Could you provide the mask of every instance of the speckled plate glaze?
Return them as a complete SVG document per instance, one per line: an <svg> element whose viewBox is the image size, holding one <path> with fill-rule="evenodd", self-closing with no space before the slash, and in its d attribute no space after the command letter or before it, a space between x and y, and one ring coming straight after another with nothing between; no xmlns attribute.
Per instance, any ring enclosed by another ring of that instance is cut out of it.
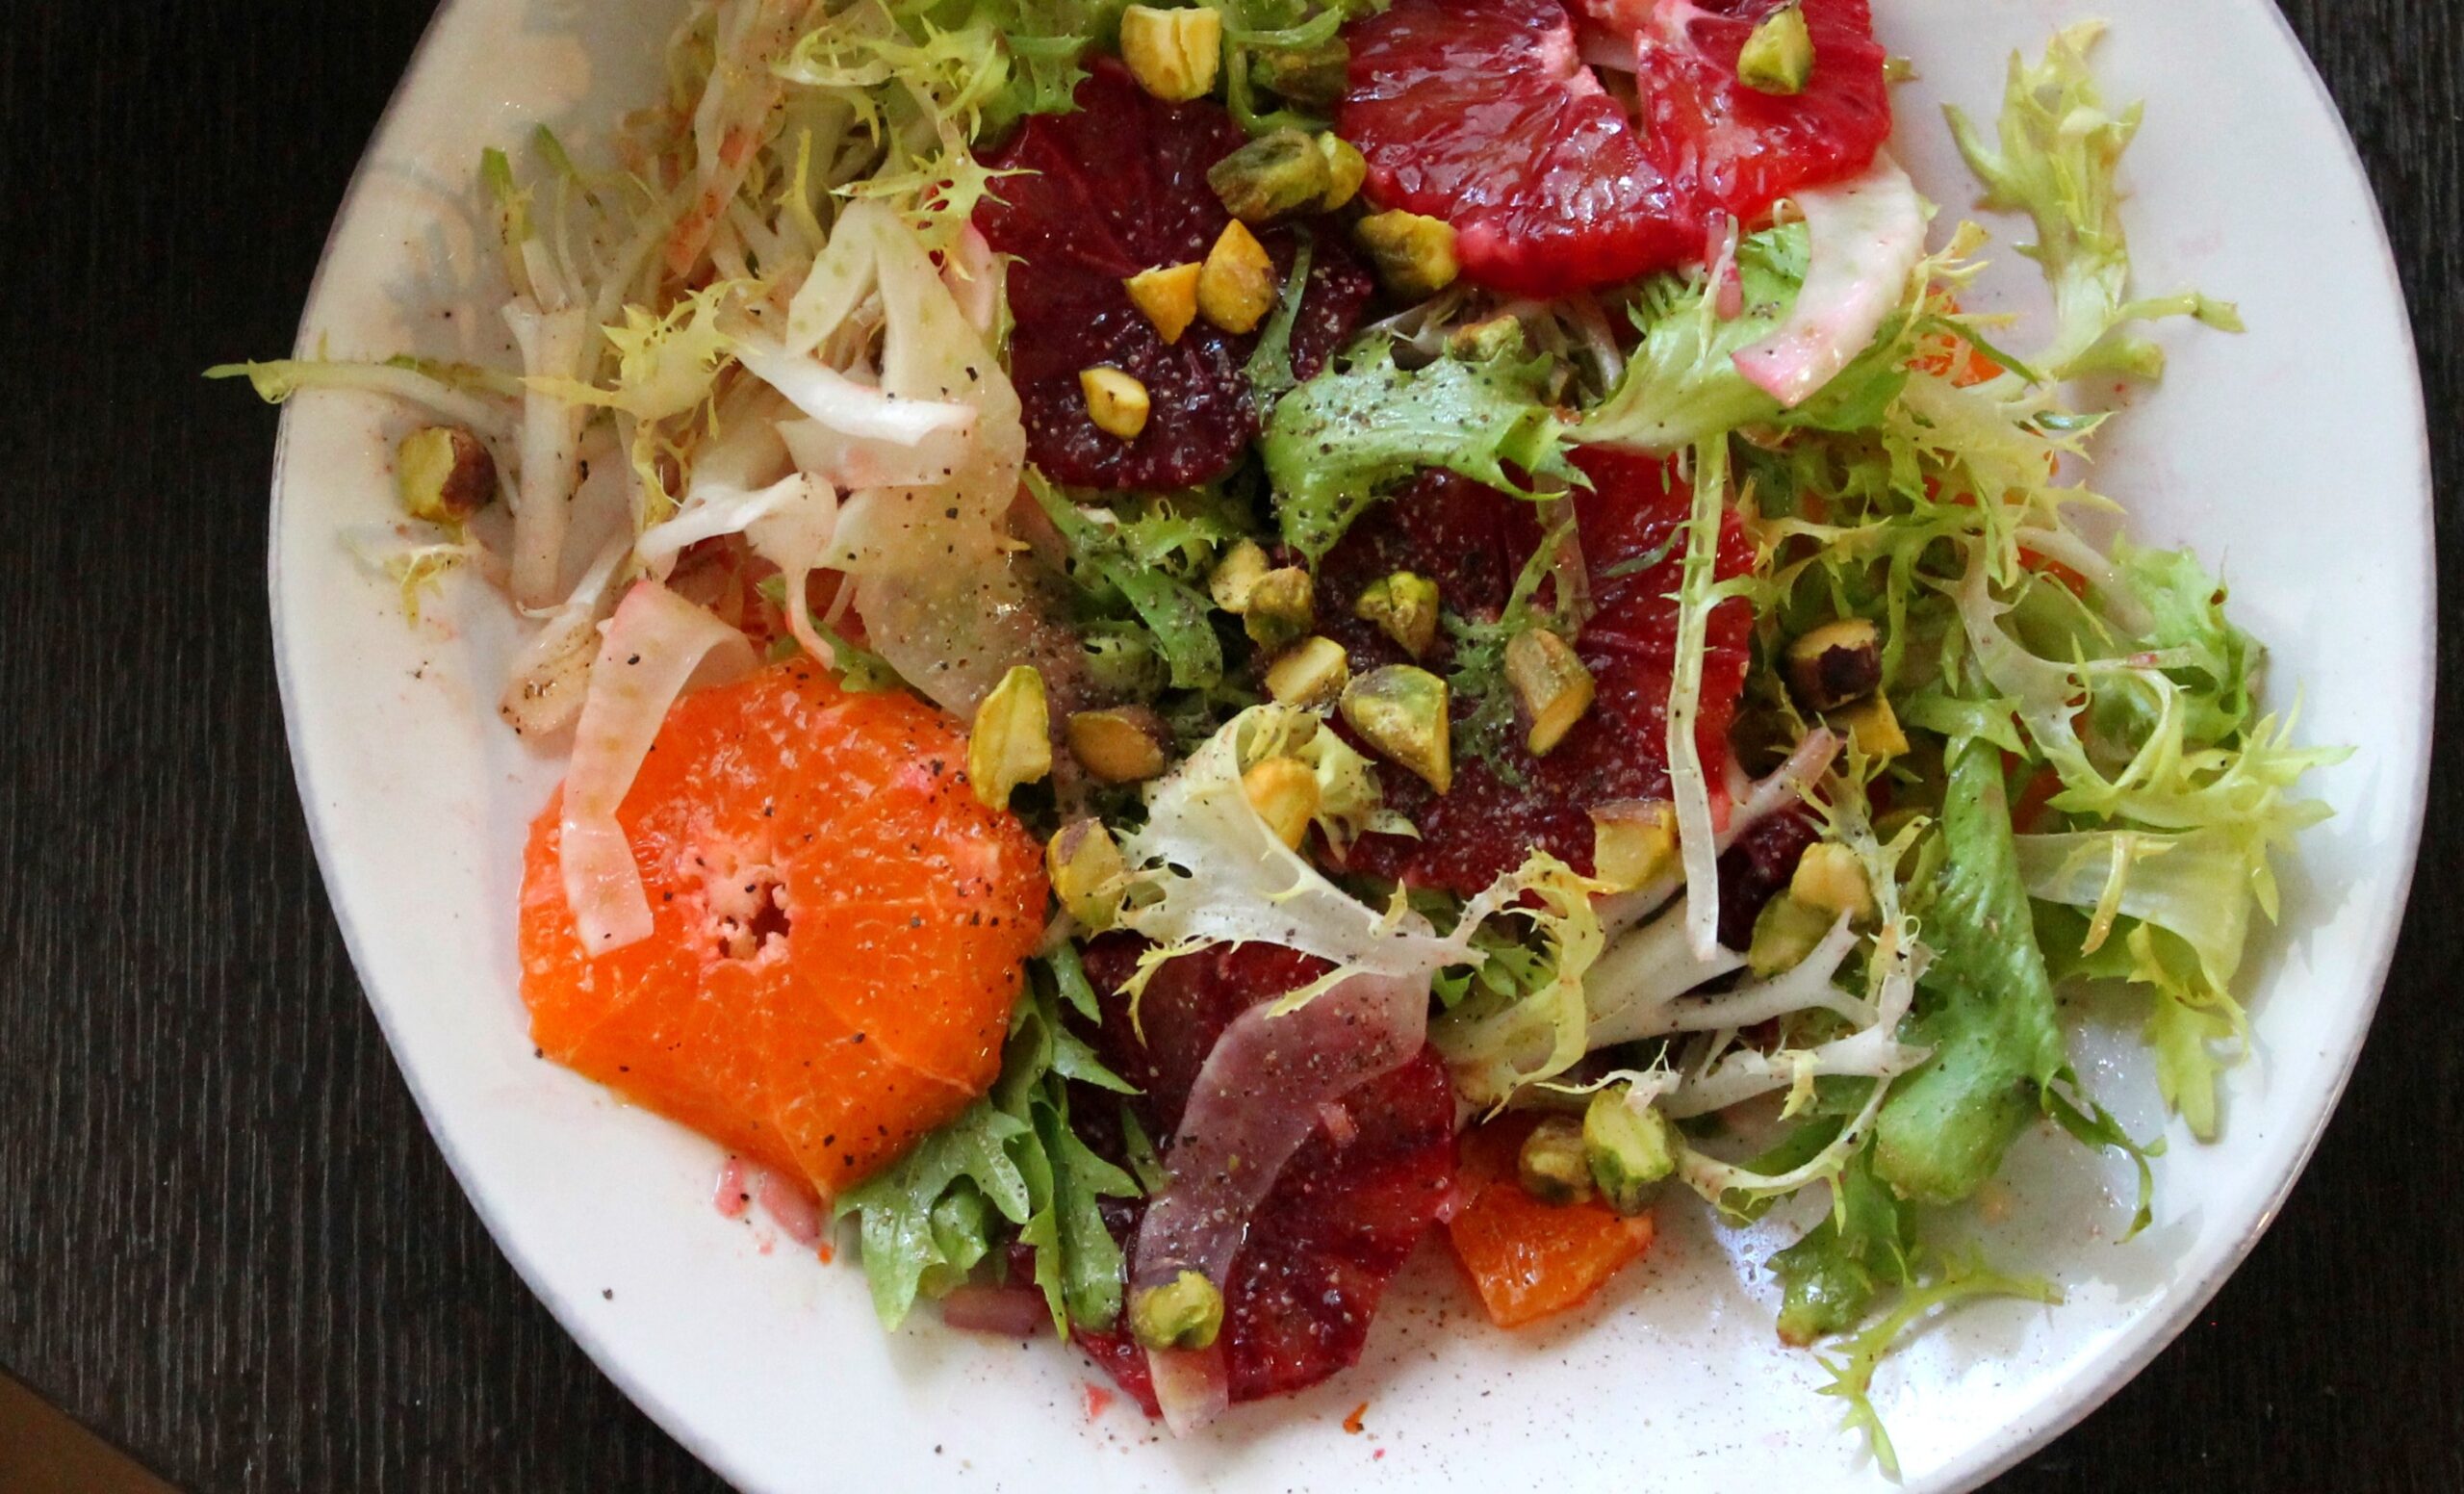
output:
<svg viewBox="0 0 2464 1494"><path fill-rule="evenodd" d="M1724 1234L1686 1201L1665 1209L1663 1245L1586 1312L1512 1337L1485 1327L1431 1249L1405 1274L1356 1369L1312 1394L1240 1412L1190 1442L1165 1440L1121 1404L1091 1413L1091 1368L1049 1340L1021 1347L946 1330L929 1311L893 1336L879 1331L853 1264L822 1265L764 1224L727 1221L708 1202L720 1158L709 1145L532 1057L517 990L512 924L522 832L558 773L500 726L491 708L516 629L476 581L455 580L420 629L405 628L391 583L353 561L344 533L390 512L389 449L405 414L355 396L306 395L286 412L274 483L271 593L291 743L328 889L372 1002L445 1153L503 1249L570 1331L640 1405L727 1477L750 1488L1371 1490L1651 1483L1698 1491L1875 1489L1885 1481L1838 1422L1815 1361L1774 1341L1765 1233ZM2426 766L2433 635L2429 480L2420 391L2393 266L2363 176L2328 100L2268 0L2124 0L2101 61L2111 93L2151 101L2131 163L2130 222L2143 287L2194 285L2239 301L2251 330L2241 339L2169 326L2171 375L2116 422L2096 475L2153 540L2193 543L2230 579L2238 619L2274 645L2273 697L2303 702L2304 734L2360 749L2315 784L2336 811L2285 868L2284 922L2252 958L2256 1056L2229 1075L2226 1139L2205 1147L2177 1133L2161 1162L2157 1225L2124 1245L2128 1172L2048 1135L2029 1137L1975 1224L1998 1258L2059 1279L2066 1306L1985 1303L1937 1326L1887 1363L1875 1387L1914 1492L1968 1489L2076 1421L2150 1358L2206 1301L2266 1225L2314 1145L2359 1048L2389 958L2417 845ZM479 150L545 119L581 142L650 89L674 0L457 0L440 13L346 197L300 331L301 349L501 356L501 327L477 306L490 261L468 189ZM1952 214L1972 198L1935 106L1995 107L2007 54L2089 13L2083 0L1876 0L1884 41L1919 69L1900 94L1900 157ZM2142 1135L2162 1121L2144 1064L2091 1011L2078 1051L2092 1087Z"/></svg>

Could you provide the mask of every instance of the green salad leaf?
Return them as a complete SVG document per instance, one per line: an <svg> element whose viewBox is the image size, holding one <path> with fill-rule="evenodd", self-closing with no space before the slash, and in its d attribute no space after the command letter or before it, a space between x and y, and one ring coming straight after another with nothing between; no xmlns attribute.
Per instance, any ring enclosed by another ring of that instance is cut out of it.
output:
<svg viewBox="0 0 2464 1494"><path fill-rule="evenodd" d="M1103 1330L1117 1321L1122 1295L1123 1257L1097 1212L1102 1197L1137 1197L1140 1187L1130 1175L1091 1151L1069 1126L1069 1082L1123 1094L1133 1088L1105 1067L1089 1046L1062 1024L1062 1004L1093 1000L1072 952L1065 949L1036 967L1013 1017L1000 1075L991 1093L949 1124L928 1135L892 1167L838 1198L834 1217L859 1219L862 1258L877 1313L886 1327L902 1323L919 1296L946 1296L987 1258L999 1223L1005 1220L1035 1251L1034 1274L1062 1334L1076 1325Z"/></svg>
<svg viewBox="0 0 2464 1494"><path fill-rule="evenodd" d="M1915 1039L1935 1050L1925 1066L1901 1082L1880 1113L1873 1144L1875 1173L1905 1198L1941 1204L1965 1198L1997 1171L2009 1145L2040 1111L2040 1095L2066 1069L2066 1057L2049 975L2035 940L2026 891L2014 847L2000 750L1976 738L1950 759L1941 825L1949 854L1923 930L1937 956L1921 979Z"/></svg>
<svg viewBox="0 0 2464 1494"><path fill-rule="evenodd" d="M1150 499L1127 514L1082 509L1068 495L1029 469L1026 483L1068 549L1070 577L1093 609L1125 608L1151 636L1154 654L1165 661L1173 687L1207 690L1223 679L1223 651L1211 621L1211 605L1202 588L1202 578L1218 548L1239 532L1229 521L1198 500Z"/></svg>
<svg viewBox="0 0 2464 1494"><path fill-rule="evenodd" d="M2155 343L2129 330L2132 323L2161 317L2190 316L2218 330L2240 331L2243 325L2233 305L2192 293L2149 299L2130 299L2128 254L2119 213L2118 162L2141 123L2143 109L2136 103L2116 114L2105 104L2086 57L2106 27L2090 20L2060 31L2037 64L2014 54L1995 140L1990 142L1963 109L1944 107L1958 147L1986 189L1985 207L2028 213L2037 226L2037 243L2021 249L2043 269L2054 295L2056 332L2051 345L2031 362L2056 380L2102 373L2152 378L2162 374L2165 354Z"/></svg>
<svg viewBox="0 0 2464 1494"><path fill-rule="evenodd" d="M1527 499L1542 496L1541 482L1585 485L1562 451L1568 429L1556 410L1540 398L1545 362L1502 356L1479 362L1446 356L1413 370L1398 364L1391 341L1373 337L1279 399L1258 444L1272 486L1283 538L1315 561L1324 554L1372 503L1424 470L1439 467Z"/></svg>
<svg viewBox="0 0 2464 1494"><path fill-rule="evenodd" d="M1741 295L1737 315L1721 319L1712 306L1720 289L1711 273L1700 268L1655 277L1639 292L1631 316L1643 336L1607 399L1585 414L1577 433L1579 440L1672 453L1747 424L1850 430L1872 426L1905 382L1903 333L1915 308L1904 310L1887 322L1872 346L1798 410L1789 411L1745 378L1732 356L1770 336L1784 322L1807 274L1810 241L1802 222L1748 234L1737 245L1733 262Z"/></svg>

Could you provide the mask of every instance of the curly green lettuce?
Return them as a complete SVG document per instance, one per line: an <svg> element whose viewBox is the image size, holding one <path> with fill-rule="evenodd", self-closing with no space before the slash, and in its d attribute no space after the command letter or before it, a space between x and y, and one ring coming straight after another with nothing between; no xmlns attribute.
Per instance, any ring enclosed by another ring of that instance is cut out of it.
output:
<svg viewBox="0 0 2464 1494"><path fill-rule="evenodd" d="M1325 554L1368 507L1423 471L1438 467L1527 498L1585 481L1563 453L1568 428L1556 410L1541 399L1542 360L1441 358L1414 370L1397 363L1391 342L1373 337L1278 400L1259 441L1284 539L1315 561Z"/></svg>

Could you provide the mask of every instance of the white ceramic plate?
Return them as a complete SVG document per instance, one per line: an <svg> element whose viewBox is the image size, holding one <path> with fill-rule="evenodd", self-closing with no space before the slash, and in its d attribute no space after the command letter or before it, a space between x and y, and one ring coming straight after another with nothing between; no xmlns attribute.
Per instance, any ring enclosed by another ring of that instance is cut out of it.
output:
<svg viewBox="0 0 2464 1494"><path fill-rule="evenodd" d="M458 582L419 631L405 628L392 584L353 562L343 532L390 514L389 450L404 413L354 396L307 395L286 412L276 473L270 587L291 741L326 884L372 1002L445 1153L502 1248L569 1330L642 1407L729 1478L750 1487L1276 1490L1597 1485L1646 1468L1656 1485L1703 1491L1878 1487L1811 1359L1775 1344L1763 1236L1724 1237L1685 1204L1666 1210L1664 1244L1592 1311L1509 1338L1466 1313L1439 1252L1426 1250L1394 1290L1360 1366L1309 1395L1239 1412L1192 1442L1162 1441L1125 1405L1091 1416L1083 1388L1101 1377L1048 1338L1029 1349L946 1331L930 1311L885 1337L851 1262L825 1268L762 1224L724 1221L708 1203L719 1154L707 1144L532 1057L517 986L512 926L522 833L558 772L501 728L491 708L515 629L476 582ZM2304 693L2305 734L2359 747L2314 786L2337 810L2286 869L2285 923L2251 961L2258 1054L2230 1075L2226 1139L2205 1147L2177 1133L2160 1168L2157 1226L2121 1245L2128 1174L2063 1141L2034 1135L2016 1155L1988 1237L1998 1258L2058 1277L2071 1298L2061 1309L1990 1302L1957 1315L1888 1362L1876 1387L1913 1491L1966 1489L2076 1421L2150 1358L2206 1301L2266 1225L2311 1149L2351 1066L2386 969L2415 854L2426 767L2433 621L2428 468L2417 374L2390 257L2356 159L2324 93L2268 0L2121 0L2101 66L2112 96L2149 98L2129 218L2143 289L2193 285L2239 301L2251 331L2241 339L2170 327L2171 376L2116 424L2097 475L2155 541L2194 543L2230 579L2237 619L2273 645L2277 702ZM347 195L304 319L301 349L503 356L495 319L455 308L490 261L467 191L478 152L546 119L581 140L647 92L675 0L457 0L437 18ZM1900 95L1902 159L1951 213L1972 194L1934 107L1950 99L1990 116L2008 53L2086 13L2083 0L1878 0L1882 38L1921 73ZM2162 1119L2131 1045L2090 1032L2080 1049L2090 1083L2143 1135ZM1366 1400L1363 1434L1338 1424Z"/></svg>

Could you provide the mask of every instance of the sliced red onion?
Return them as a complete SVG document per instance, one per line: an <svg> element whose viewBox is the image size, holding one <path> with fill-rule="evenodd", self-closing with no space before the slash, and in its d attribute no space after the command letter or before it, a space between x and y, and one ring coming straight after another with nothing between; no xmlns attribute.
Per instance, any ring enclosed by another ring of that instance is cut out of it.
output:
<svg viewBox="0 0 2464 1494"><path fill-rule="evenodd" d="M653 916L632 851L616 814L673 702L699 677L706 683L750 672L757 660L742 633L654 581L644 580L630 589L606 627L581 710L562 800L560 851L564 887L585 950L591 957L634 942L653 932Z"/></svg>
<svg viewBox="0 0 2464 1494"><path fill-rule="evenodd" d="M1137 1240L1134 1290L1169 1283L1183 1271L1195 1271L1219 1285L1226 1281L1253 1214L1288 1161L1322 1120L1322 1110L1363 1083L1407 1063L1424 1043L1428 977L1406 979L1363 973L1348 976L1308 1003L1282 1016L1270 1016L1271 1002L1250 1008L1224 1029L1202 1066L1168 1153L1171 1181L1150 1203ZM1150 1353L1158 1400L1172 1430L1184 1433L1219 1410L1220 1369L1211 1378L1187 1360L1199 1356L1168 1352Z"/></svg>
<svg viewBox="0 0 2464 1494"><path fill-rule="evenodd" d="M1789 409L1809 399L1870 345L1886 317L1904 298L1909 278L1924 253L1925 208L1906 173L1886 154L1877 154L1870 168L1857 179L1794 194L1810 235L1810 268L1788 318L1769 337L1734 354L1733 363L1747 379Z"/></svg>
<svg viewBox="0 0 2464 1494"><path fill-rule="evenodd" d="M1167 1426L1176 1436L1189 1434L1210 1423L1229 1407L1228 1370L1220 1342L1203 1351L1154 1351L1147 1354L1151 1383Z"/></svg>

